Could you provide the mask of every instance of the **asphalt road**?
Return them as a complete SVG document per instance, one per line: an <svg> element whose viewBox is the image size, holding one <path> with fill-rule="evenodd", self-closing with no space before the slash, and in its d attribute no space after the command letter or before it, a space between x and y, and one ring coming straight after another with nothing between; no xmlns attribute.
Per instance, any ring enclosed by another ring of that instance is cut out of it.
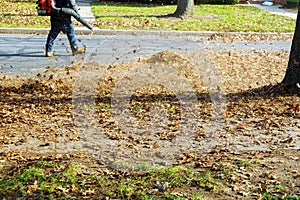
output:
<svg viewBox="0 0 300 200"><path fill-rule="evenodd" d="M230 43L226 43L222 41L207 41L208 35L196 36L182 36L178 35L174 36L146 35L83 35L77 35L79 42L79 46L87 46L87 53L83 56L72 56L70 50L69 44L65 35L60 35L55 42L54 49L57 56L50 58L44 57L44 48L47 35L41 34L0 34L0 72L5 75L12 75L27 76L34 75L48 67L55 67L62 68L70 65L75 62L83 59L86 62L93 61L97 61L101 63L113 63L137 59L142 56L155 54L165 50L169 50L177 52L188 51L204 51L204 49L209 49L213 51L222 51L232 49L238 49L242 51L253 49L260 51L267 51L290 50L291 45L291 41L275 41L249 42L237 41Z"/></svg>

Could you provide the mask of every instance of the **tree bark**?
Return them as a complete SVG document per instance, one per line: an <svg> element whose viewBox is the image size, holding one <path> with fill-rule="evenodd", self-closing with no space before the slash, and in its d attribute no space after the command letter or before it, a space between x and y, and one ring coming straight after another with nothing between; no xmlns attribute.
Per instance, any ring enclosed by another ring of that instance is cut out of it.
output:
<svg viewBox="0 0 300 200"><path fill-rule="evenodd" d="M288 87L292 87L296 85L298 83L300 83L300 17L299 13L300 11L299 2L298 4L298 12L297 16L296 25L293 37L291 49L290 53L289 60L284 79L283 79L282 83Z"/></svg>
<svg viewBox="0 0 300 200"><path fill-rule="evenodd" d="M188 16L193 15L194 9L194 0L178 0L177 7L177 8L173 15L182 17L183 16Z"/></svg>

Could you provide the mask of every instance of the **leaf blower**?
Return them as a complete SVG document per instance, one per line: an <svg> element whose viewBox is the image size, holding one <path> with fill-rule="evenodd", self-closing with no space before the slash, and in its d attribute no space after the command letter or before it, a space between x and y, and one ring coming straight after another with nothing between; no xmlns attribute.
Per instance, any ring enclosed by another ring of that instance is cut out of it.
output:
<svg viewBox="0 0 300 200"><path fill-rule="evenodd" d="M55 15L66 14L72 16L78 21L88 28L89 29L93 31L93 26L92 26L85 20L74 10L70 8L57 8L52 5L52 0L38 0L37 5L38 3L37 9L38 15L41 16L46 16Z"/></svg>

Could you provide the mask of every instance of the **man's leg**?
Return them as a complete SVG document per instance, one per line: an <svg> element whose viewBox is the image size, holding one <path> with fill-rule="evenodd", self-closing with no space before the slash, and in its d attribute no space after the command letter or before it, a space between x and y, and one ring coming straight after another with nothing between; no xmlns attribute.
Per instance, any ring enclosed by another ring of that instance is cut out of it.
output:
<svg viewBox="0 0 300 200"><path fill-rule="evenodd" d="M54 41L57 37L60 32L60 30L57 24L56 23L51 21L51 30L50 30L47 38L46 47L46 56L49 57L47 56L52 56L54 55L52 51L52 46L53 48Z"/></svg>
<svg viewBox="0 0 300 200"><path fill-rule="evenodd" d="M65 31L65 32L67 36L71 47L72 53L73 55L80 54L86 53L85 52L86 48L78 48L77 41L75 34L75 31L72 23L71 22L68 24L68 28Z"/></svg>

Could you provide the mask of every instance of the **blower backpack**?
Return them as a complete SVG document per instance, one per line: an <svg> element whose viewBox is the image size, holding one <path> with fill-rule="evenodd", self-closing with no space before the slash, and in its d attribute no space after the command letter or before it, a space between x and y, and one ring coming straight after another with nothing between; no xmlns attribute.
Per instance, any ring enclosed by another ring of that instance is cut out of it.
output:
<svg viewBox="0 0 300 200"><path fill-rule="evenodd" d="M50 16L51 12L51 10L52 0L38 0L37 5L38 3L37 9L38 15L41 16Z"/></svg>
<svg viewBox="0 0 300 200"><path fill-rule="evenodd" d="M85 20L74 10L70 8L56 8L56 7L52 5L52 0L38 0L37 3L38 5L36 9L39 16L48 16L55 15L66 14L72 16L78 21L88 28L89 29L93 31L93 27Z"/></svg>

